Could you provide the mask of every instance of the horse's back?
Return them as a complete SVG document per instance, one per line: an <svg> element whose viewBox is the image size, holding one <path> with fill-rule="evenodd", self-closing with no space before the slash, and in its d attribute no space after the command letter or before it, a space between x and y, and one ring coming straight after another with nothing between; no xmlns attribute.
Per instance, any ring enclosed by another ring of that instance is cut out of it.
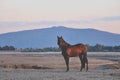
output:
<svg viewBox="0 0 120 80"><path fill-rule="evenodd" d="M71 46L70 48L72 49L72 48L76 50L77 49L81 50L82 51L87 52L87 46L84 44L83 44L79 43L81 44L76 44Z"/></svg>
<svg viewBox="0 0 120 80"><path fill-rule="evenodd" d="M86 55L87 51L87 46L83 44L77 44L70 46L67 48L67 52L68 56L75 57L73 56L78 56L82 53L85 53Z"/></svg>

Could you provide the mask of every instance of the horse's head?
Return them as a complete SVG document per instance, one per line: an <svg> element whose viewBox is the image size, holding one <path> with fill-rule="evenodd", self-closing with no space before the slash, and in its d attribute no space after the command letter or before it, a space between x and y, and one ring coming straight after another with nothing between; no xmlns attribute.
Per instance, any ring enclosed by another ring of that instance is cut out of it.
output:
<svg viewBox="0 0 120 80"><path fill-rule="evenodd" d="M61 35L61 37L57 36L58 40L57 44L60 46L62 46L63 42L63 39Z"/></svg>
<svg viewBox="0 0 120 80"><path fill-rule="evenodd" d="M64 41L64 40L61 35L61 37L58 36L57 39L58 37L58 42L57 42L60 48L61 47L69 47L67 46L71 45Z"/></svg>

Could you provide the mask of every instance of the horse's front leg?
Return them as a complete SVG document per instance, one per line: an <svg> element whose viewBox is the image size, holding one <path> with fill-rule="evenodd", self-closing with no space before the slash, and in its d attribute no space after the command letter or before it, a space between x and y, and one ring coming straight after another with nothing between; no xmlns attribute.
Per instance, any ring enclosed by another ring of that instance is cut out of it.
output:
<svg viewBox="0 0 120 80"><path fill-rule="evenodd" d="M64 55L63 57L64 57L66 64L66 68L67 66L66 72L69 71L69 57Z"/></svg>
<svg viewBox="0 0 120 80"><path fill-rule="evenodd" d="M66 72L69 71L69 57L66 57L66 64L67 68Z"/></svg>

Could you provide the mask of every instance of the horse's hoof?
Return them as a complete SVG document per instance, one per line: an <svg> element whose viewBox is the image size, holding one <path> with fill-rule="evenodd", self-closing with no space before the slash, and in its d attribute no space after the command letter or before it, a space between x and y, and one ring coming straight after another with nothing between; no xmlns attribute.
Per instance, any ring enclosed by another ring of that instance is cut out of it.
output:
<svg viewBox="0 0 120 80"><path fill-rule="evenodd" d="M88 70L85 71L88 72Z"/></svg>
<svg viewBox="0 0 120 80"><path fill-rule="evenodd" d="M82 72L82 69L80 69L80 72Z"/></svg>
<svg viewBox="0 0 120 80"><path fill-rule="evenodd" d="M69 70L66 70L67 73Z"/></svg>

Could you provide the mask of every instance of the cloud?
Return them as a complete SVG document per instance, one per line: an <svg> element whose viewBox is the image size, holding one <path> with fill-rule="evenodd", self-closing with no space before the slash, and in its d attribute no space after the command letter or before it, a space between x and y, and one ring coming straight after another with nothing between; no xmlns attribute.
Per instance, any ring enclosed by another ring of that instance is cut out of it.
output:
<svg viewBox="0 0 120 80"><path fill-rule="evenodd" d="M110 21L120 21L120 16L114 16L110 17L107 17L99 18L91 20L82 20L78 21L80 20L76 21L71 21L73 20L67 21L42 21L38 22L40 21L36 22L0 22L0 27L15 27L28 26L34 26L47 25L54 25L52 26L57 25L64 25L62 26L67 25L74 25L87 24L91 24L92 23L93 24L97 22L102 21L106 22L107 20L107 22Z"/></svg>
<svg viewBox="0 0 120 80"><path fill-rule="evenodd" d="M45 21L43 22L0 22L0 27L15 27L28 26L36 26L46 24L52 24L56 22L51 22Z"/></svg>
<svg viewBox="0 0 120 80"><path fill-rule="evenodd" d="M97 21L120 21L120 16L113 16L111 17L105 17L98 19L95 20Z"/></svg>
<svg viewBox="0 0 120 80"><path fill-rule="evenodd" d="M46 25L63 25L70 24L68 25L75 24L81 24L90 23L90 21L42 21L38 22L0 22L0 27L14 27L27 26L33 26Z"/></svg>
<svg viewBox="0 0 120 80"><path fill-rule="evenodd" d="M58 25L71 24L80 24L82 22L76 21L62 21L64 22L60 21L41 21L39 22L0 22L0 27L14 27L27 26L33 26L46 25Z"/></svg>

